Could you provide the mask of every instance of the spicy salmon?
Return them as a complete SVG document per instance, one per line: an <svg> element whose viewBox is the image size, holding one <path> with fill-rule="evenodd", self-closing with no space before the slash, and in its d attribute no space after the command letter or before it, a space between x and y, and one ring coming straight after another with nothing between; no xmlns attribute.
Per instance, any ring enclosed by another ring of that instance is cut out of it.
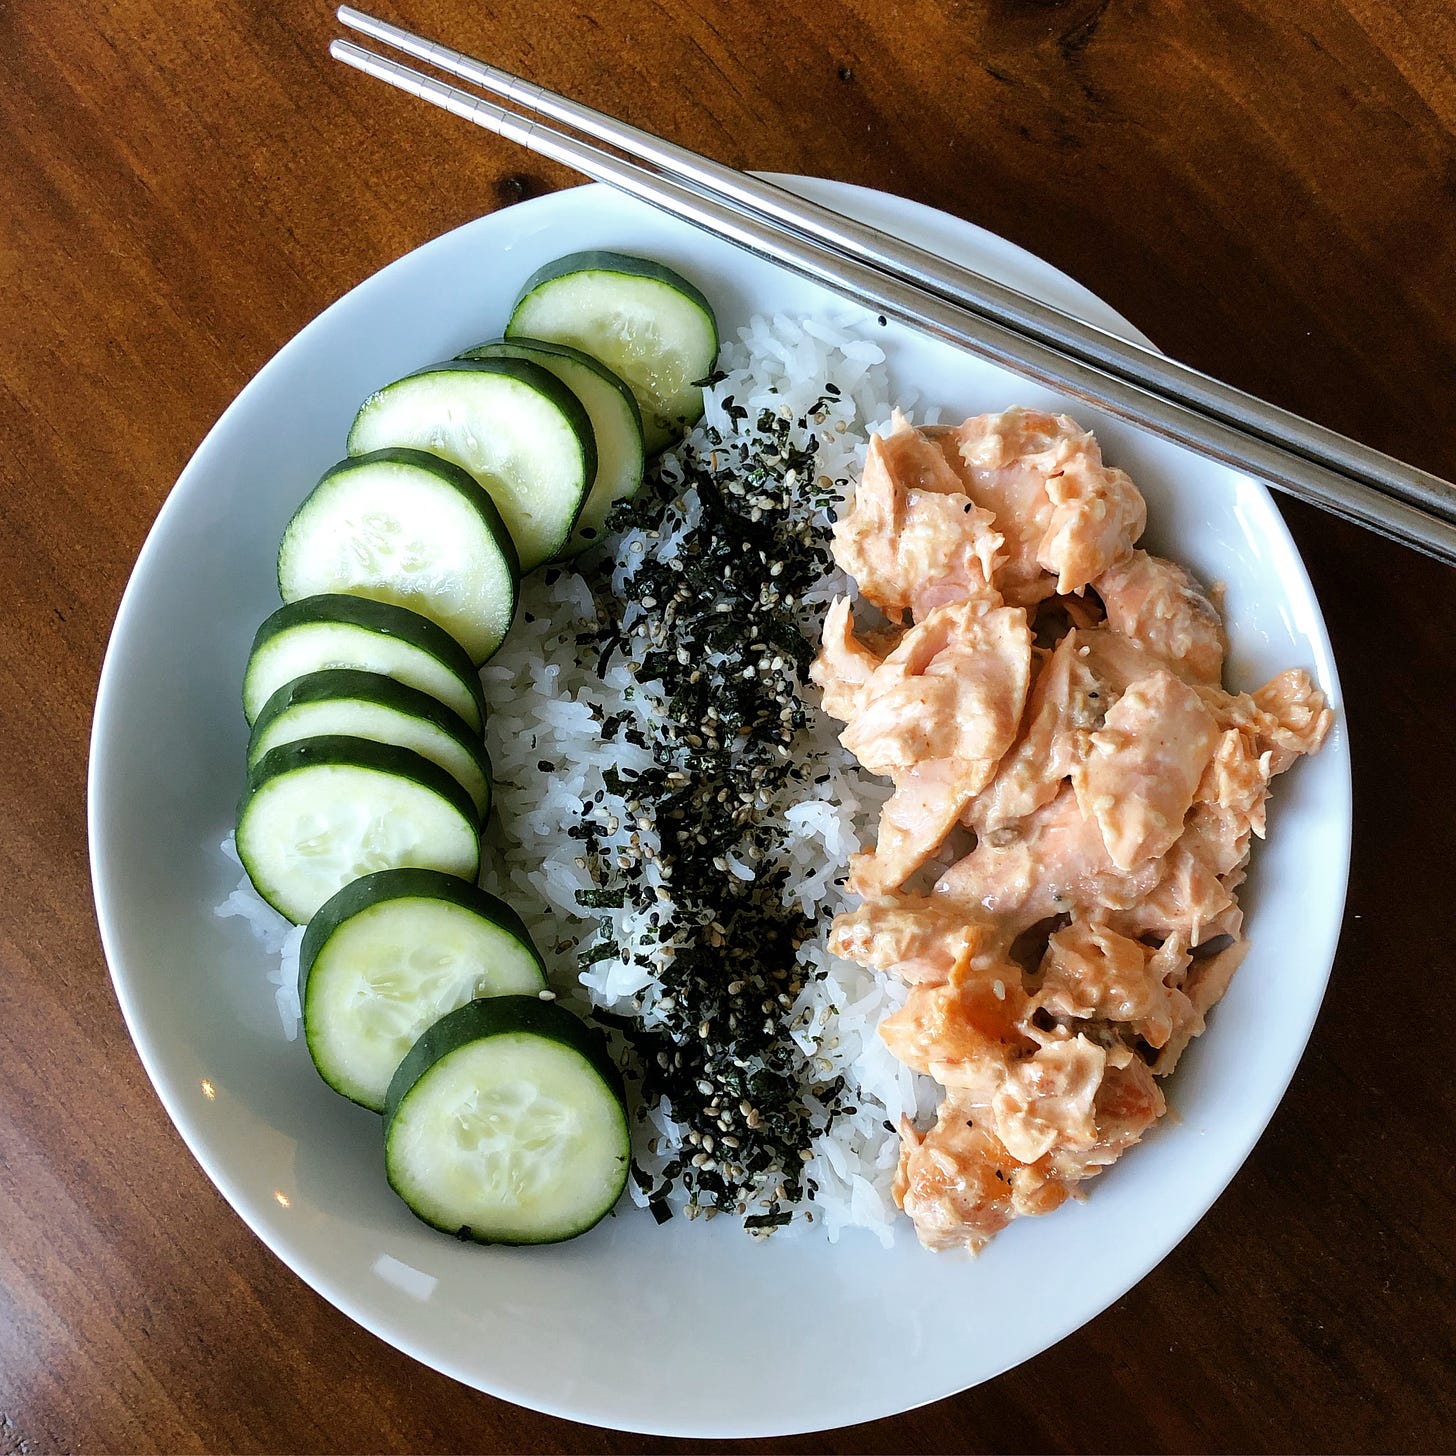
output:
<svg viewBox="0 0 1456 1456"><path fill-rule="evenodd" d="M1095 438L1066 417L1017 409L920 430L897 413L890 433L871 441L862 479L833 536L834 559L858 584L861 609L881 618L860 628L849 597L831 605L811 675L860 765L893 781L875 843L852 861L850 884L863 903L836 919L830 942L836 954L901 978L911 990L880 1032L893 1054L946 1088L934 1127L904 1126L895 1195L926 1247L978 1249L1013 1217L1049 1212L1135 1143L1166 1109L1160 1083L1203 1027L1247 949L1238 899L1253 841L1264 836L1271 779L1323 743L1333 715L1306 671L1291 668L1251 694L1230 692L1221 682L1227 642L1218 601L1182 565L1139 548L1147 506L1128 475L1104 462Z"/></svg>

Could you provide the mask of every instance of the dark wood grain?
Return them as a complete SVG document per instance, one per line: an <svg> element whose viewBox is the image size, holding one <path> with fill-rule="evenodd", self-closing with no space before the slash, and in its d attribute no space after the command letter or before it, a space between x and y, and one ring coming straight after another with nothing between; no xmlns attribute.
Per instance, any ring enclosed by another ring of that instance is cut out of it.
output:
<svg viewBox="0 0 1456 1456"><path fill-rule="evenodd" d="M96 5L0 0L0 548L5 600L0 683L0 1456L57 1451L621 1451L689 1446L572 1426L464 1390L359 1331L268 1254L220 1199L171 1129L128 1043L93 929L85 844L85 767L91 703L112 615L150 522L191 450L252 372L323 306L383 264L456 223L573 179L327 61L328 9L248 0L106 0ZM1456 21L1447 0L1170 0L856 0L841 6L685 0L416 0L398 19L739 165L823 174L898 192L987 225L1076 275L1177 356L1440 473L1456 475ZM769 1444L783 1450L1449 1450L1456 1446L1456 1096L1453 1090L1456 574L1302 507L1287 511L1327 612L1344 683L1356 775L1356 842L1348 919L1331 990L1309 1051L1269 1132L1213 1212L1153 1274L1091 1325L1017 1371L938 1406L853 1430Z"/></svg>

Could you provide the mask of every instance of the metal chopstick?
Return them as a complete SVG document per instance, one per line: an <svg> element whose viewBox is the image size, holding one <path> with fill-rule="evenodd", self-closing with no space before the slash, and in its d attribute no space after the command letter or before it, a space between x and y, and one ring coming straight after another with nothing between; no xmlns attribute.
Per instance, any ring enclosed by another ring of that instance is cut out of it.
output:
<svg viewBox="0 0 1456 1456"><path fill-rule="evenodd" d="M1289 451L1276 444L1070 356L772 222L646 168L345 41L335 41L330 53L347 64L601 181L921 331L969 350L1017 373L1066 392L1232 467L1243 469L1298 497L1456 566L1456 521Z"/></svg>
<svg viewBox="0 0 1456 1456"><path fill-rule="evenodd" d="M798 196L773 183L745 174L533 83L345 5L337 13L344 25L500 96L523 111L539 113L604 142L698 190L716 194L1076 358L1368 484L1442 516L1456 514L1456 486L1308 420L873 227Z"/></svg>

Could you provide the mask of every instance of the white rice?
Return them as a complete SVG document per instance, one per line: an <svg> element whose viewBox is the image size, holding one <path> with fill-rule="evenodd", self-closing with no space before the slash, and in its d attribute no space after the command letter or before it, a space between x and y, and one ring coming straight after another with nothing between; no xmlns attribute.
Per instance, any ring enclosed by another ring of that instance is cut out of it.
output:
<svg viewBox="0 0 1456 1456"><path fill-rule="evenodd" d="M245 922L260 945L273 962L268 969L268 978L275 988L275 998L284 1035L289 1041L297 1038L301 1022L301 1011L297 984L300 947L306 927L293 925L257 894L245 871L235 888L225 901L213 908L219 918L240 918ZM235 846L235 836L230 832L220 846L221 853L241 870L242 865Z"/></svg>
<svg viewBox="0 0 1456 1456"><path fill-rule="evenodd" d="M575 898L594 884L579 842L565 832L589 811L598 827L615 819L617 830L598 841L602 854L635 856L649 890L663 882L659 868L641 848L660 849L654 829L642 830L604 781L603 770L642 771L653 762L651 751L601 734L602 721L624 713L653 741L654 704L620 659L599 676L595 655L578 646L579 632L596 624L596 603L582 575L563 570L536 573L523 584L517 625L482 674L490 713L485 736L493 767L495 803L481 883L519 911L551 968L553 986L567 1004L590 1004L654 1024L659 944L645 904L583 912ZM818 929L798 954L806 979L790 1015L793 1039L818 1079L845 1078L844 1112L831 1117L809 1098L813 1141L804 1173L810 1196L796 1206L794 1225L812 1224L834 1242L845 1227L867 1227L889 1244L896 1228L890 1185L898 1157L898 1120L931 1111L934 1087L892 1058L875 1032L879 1021L905 999L899 984L828 954L826 939L831 916L847 906L840 885L850 855L870 838L887 788L863 776L836 738L837 725L816 711L795 752L812 766L803 783L770 806L783 828L781 852L791 868L784 894ZM803 446L810 431L818 438L817 470L841 487L858 474L869 431L886 426L892 402L883 352L873 340L874 320L856 311L821 319L754 318L725 346L702 424L689 442L708 450L708 428L727 438L734 430L723 403L731 398L754 419L765 409L805 417L831 384L838 396L790 439ZM244 917L278 967L271 973L286 1036L296 1036L298 1013L295 980L300 934L258 899L245 877L216 913ZM619 595L642 558L674 561L683 531L664 531L656 541L635 526L602 547L612 555L611 585ZM633 1136L636 1161L655 1180L685 1134L661 1108L652 1108ZM806 622L850 583L831 572L805 598ZM578 969L578 954L591 946L608 917L618 953ZM727 858L728 871L746 881L757 872L746 854ZM677 503L690 526L697 505L690 489ZM640 1205L649 1197L634 1181L628 1184ZM908 411L915 396L899 395L893 401Z"/></svg>

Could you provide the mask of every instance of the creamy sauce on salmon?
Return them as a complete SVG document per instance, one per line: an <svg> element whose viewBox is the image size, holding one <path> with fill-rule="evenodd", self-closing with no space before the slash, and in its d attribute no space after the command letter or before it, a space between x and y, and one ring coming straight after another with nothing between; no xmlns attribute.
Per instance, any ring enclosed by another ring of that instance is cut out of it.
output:
<svg viewBox="0 0 1456 1456"><path fill-rule="evenodd" d="M1161 1084L1228 985L1247 947L1238 899L1253 839L1263 837L1270 780L1325 740L1333 715L1306 671L1290 669L1250 695L1224 689L1225 629L1214 599L1183 566L1138 549L1147 506L1127 474L1104 463L1096 440L1067 417L1017 409L919 430L897 414L890 434L871 440L862 479L834 534L833 555L884 621L859 628L850 598L832 604L811 676L861 766L893 781L875 844L852 860L850 884L863 903L834 922L834 952L905 980L910 995L879 1031L895 1056L946 1089L934 1127L904 1124L895 1195L926 1247L978 1249L1014 1217L1051 1211L1135 1143L1166 1109Z"/></svg>

